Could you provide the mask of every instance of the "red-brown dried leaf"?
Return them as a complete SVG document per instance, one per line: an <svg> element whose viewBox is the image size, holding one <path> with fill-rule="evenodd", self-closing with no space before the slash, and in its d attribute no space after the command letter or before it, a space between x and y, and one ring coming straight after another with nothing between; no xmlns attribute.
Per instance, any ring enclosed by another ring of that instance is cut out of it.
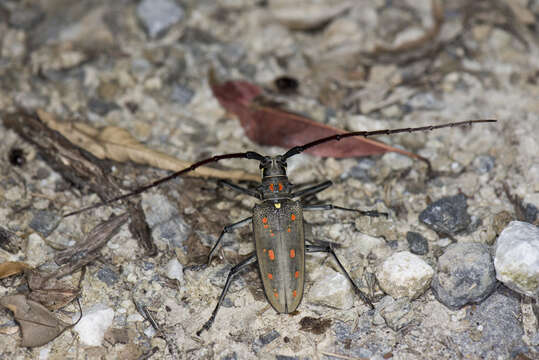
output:
<svg viewBox="0 0 539 360"><path fill-rule="evenodd" d="M246 81L229 81L219 84L210 73L210 84L214 95L227 111L237 116L249 139L261 145L279 146L288 149L294 146L302 145L314 140L339 133L345 133L345 131L323 124L314 121L304 116L284 110L274 106L260 105L260 99L263 95L263 90L259 87ZM329 142L305 151L315 156L340 158L357 157L380 154L387 152L397 152L415 158L420 158L419 156L410 152L390 146L374 140L361 137L351 137L338 142Z"/></svg>

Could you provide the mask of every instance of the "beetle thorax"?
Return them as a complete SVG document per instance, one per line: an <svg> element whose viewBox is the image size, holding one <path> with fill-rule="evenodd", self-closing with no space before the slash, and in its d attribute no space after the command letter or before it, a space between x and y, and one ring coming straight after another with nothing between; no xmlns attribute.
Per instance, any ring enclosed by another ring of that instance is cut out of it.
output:
<svg viewBox="0 0 539 360"><path fill-rule="evenodd" d="M261 191L263 194L264 199L279 199L288 197L290 193L290 184L287 177L286 170L286 162L282 160L282 155L271 157L266 157L264 162L260 164L262 171Z"/></svg>

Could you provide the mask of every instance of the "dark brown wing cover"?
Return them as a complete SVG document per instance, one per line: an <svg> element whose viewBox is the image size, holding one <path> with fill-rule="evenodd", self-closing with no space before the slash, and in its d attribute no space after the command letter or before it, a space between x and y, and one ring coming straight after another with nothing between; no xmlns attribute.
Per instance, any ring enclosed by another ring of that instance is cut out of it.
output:
<svg viewBox="0 0 539 360"><path fill-rule="evenodd" d="M278 313L291 313L300 305L303 296L304 284L305 252L302 209L300 203L292 200L285 199L280 202L266 201L256 205L253 210L253 229L259 268L267 300Z"/></svg>

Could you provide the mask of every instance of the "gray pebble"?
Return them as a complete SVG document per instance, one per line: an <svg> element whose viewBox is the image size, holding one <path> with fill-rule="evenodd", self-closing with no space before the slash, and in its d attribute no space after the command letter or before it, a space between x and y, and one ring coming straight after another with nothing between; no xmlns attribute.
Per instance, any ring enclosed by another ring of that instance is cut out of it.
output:
<svg viewBox="0 0 539 360"><path fill-rule="evenodd" d="M58 213L46 210L39 210L33 212L33 217L29 225L31 228L38 232L45 237L49 236L60 223L62 218Z"/></svg>
<svg viewBox="0 0 539 360"><path fill-rule="evenodd" d="M405 298L395 300L390 296L386 296L377 304L376 309L380 314L383 318L388 326L395 331L397 331L403 328L409 324L414 318L414 314L412 310L412 306L409 300Z"/></svg>
<svg viewBox="0 0 539 360"><path fill-rule="evenodd" d="M92 112L101 116L105 116L107 114L111 111L117 109L119 109L119 107L116 103L112 102L103 101L103 100L96 98L90 98L87 104L89 110Z"/></svg>
<svg viewBox="0 0 539 360"><path fill-rule="evenodd" d="M438 200L429 205L426 209L421 212L419 216L419 220L438 232L446 234L453 235L466 229L471 221L470 215L467 212L466 196L463 194L457 194L457 195L445 197Z"/></svg>
<svg viewBox="0 0 539 360"><path fill-rule="evenodd" d="M538 215L539 211L539 210L535 205L531 204L526 204L525 211L524 210L525 221L529 223L535 223L535 221Z"/></svg>
<svg viewBox="0 0 539 360"><path fill-rule="evenodd" d="M192 89L184 85L175 84L172 89L172 92L170 96L171 100L176 103L180 105L188 105L191 101L195 93Z"/></svg>
<svg viewBox="0 0 539 360"><path fill-rule="evenodd" d="M350 168L346 175L364 182L368 182L372 180L372 178L370 175L370 170L376 163L375 161L369 158L363 158L358 161L357 165Z"/></svg>
<svg viewBox="0 0 539 360"><path fill-rule="evenodd" d="M521 311L519 301L508 294L496 293L474 308L472 307L468 308L467 316L470 326L466 331L453 333L451 337L454 343L462 354L464 358L475 359L485 359L487 360L515 358L511 354L525 346L522 340L524 333L520 321Z"/></svg>
<svg viewBox="0 0 539 360"><path fill-rule="evenodd" d="M97 274L97 278L108 285L111 286L118 281L119 277L117 273L112 269L109 267L103 267L98 270Z"/></svg>
<svg viewBox="0 0 539 360"><path fill-rule="evenodd" d="M238 358L236 352L234 352L229 354L228 354L222 357L221 360L237 360Z"/></svg>
<svg viewBox="0 0 539 360"><path fill-rule="evenodd" d="M438 271L434 277L432 283L432 289L437 299L446 306L452 309L457 309L469 303L479 303L491 294L495 288L496 282L494 267L489 251L488 246L478 243L460 243L449 246L446 251L438 260Z"/></svg>
<svg viewBox="0 0 539 360"><path fill-rule="evenodd" d="M275 330L271 330L271 331L263 335L262 335L257 339L255 341L253 345L253 350L255 353L259 352L261 348L268 344L272 342L276 339L280 337L280 333Z"/></svg>
<svg viewBox="0 0 539 360"><path fill-rule="evenodd" d="M416 232L408 232L406 235L407 242L411 253L418 255L424 255L428 253L428 243L426 239L420 234Z"/></svg>
<svg viewBox="0 0 539 360"><path fill-rule="evenodd" d="M474 159L473 164L477 172L481 174L487 173L491 171L494 168L495 164L495 160L492 156L486 155L480 155Z"/></svg>
<svg viewBox="0 0 539 360"><path fill-rule="evenodd" d="M147 32L151 38L155 38L166 32L170 27L184 18L184 10L174 0L142 0L137 7L137 15L145 27Z"/></svg>

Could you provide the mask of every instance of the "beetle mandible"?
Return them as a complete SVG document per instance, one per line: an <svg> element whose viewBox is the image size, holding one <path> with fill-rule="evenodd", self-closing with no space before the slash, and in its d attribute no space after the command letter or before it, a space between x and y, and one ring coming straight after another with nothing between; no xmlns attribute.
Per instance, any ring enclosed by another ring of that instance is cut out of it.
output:
<svg viewBox="0 0 539 360"><path fill-rule="evenodd" d="M324 210L334 209L355 212L365 216L378 216L387 214L374 211L366 211L341 207L330 204L302 205L301 198L321 192L333 184L330 180L317 185L294 191L286 173L287 160L291 157L311 148L330 141L339 141L347 137L358 136L364 137L408 132L427 131L443 128L485 123L496 122L496 120L486 119L484 120L473 120L420 127L343 133L325 137L300 146L295 146L282 155L272 156L264 156L252 151L219 155L199 161L186 168L126 194L64 215L66 217L115 202L135 195L190 172L203 165L225 159L240 158L259 160L262 171L261 183L256 190L249 189L227 182L222 182L235 190L262 200L253 208L253 215L238 222L225 226L218 239L209 252L206 263L190 268L199 270L210 264L214 253L225 234L235 229L252 223L255 242L255 251L230 270L224 287L210 318L197 333L197 335L211 327L235 275L250 264L257 262L267 300L278 313L291 313L300 305L303 296L305 273L305 253L326 252L331 255L352 285L355 291L369 307L374 308L370 300L359 288L342 265L331 246L323 244L305 244L303 224L303 211ZM430 171L430 164L427 159L422 159L427 162Z"/></svg>

